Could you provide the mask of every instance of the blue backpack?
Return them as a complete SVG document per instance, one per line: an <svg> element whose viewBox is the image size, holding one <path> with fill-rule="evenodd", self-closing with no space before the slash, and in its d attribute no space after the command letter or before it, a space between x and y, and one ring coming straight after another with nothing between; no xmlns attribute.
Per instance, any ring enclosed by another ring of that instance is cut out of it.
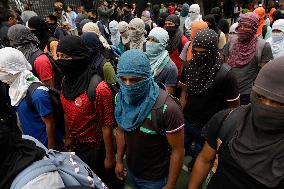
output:
<svg viewBox="0 0 284 189"><path fill-rule="evenodd" d="M10 189L20 189L28 183L43 174L57 171L59 174L65 186L84 186L99 189L109 189L94 172L90 169L88 165L81 160L78 156L76 156L74 152L60 152L53 150L49 150L46 148L38 141L32 137L28 136L23 136L23 138L31 140L35 142L37 146L43 148L46 152L46 158L35 162L29 166L17 175L12 184ZM42 184L38 182L39 186L38 188L42 188Z"/></svg>

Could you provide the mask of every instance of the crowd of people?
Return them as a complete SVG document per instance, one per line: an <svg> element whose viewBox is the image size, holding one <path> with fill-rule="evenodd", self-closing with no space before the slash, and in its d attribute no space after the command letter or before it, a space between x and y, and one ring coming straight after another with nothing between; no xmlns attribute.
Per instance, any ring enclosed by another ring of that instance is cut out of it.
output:
<svg viewBox="0 0 284 189"><path fill-rule="evenodd" d="M23 142L21 146L15 136L28 135L36 139L49 149L73 152L91 168L109 188L122 189L127 176L135 189L170 189L177 188L176 184L183 166L185 156L189 156L193 159L187 166L189 173L188 189L206 188L211 189L271 189L284 188L284 93L283 89L284 81L284 19L280 8L276 4L267 11L261 4L250 11L234 11L235 23L230 24L222 15L222 10L218 7L213 8L209 15L202 15L199 4L147 5L140 15L135 5L109 3L105 0L101 0L97 9L85 10L83 6L75 8L71 5L65 5L60 2L54 3L54 12L45 18L40 17L26 3L22 14L10 9L0 10L0 78L1 84L0 99L0 146L5 149L1 156L0 175L0 188L10 188L15 176L36 161L45 158L35 147L29 148L30 142ZM10 158L19 152L26 155L16 158ZM19 168L16 162L25 161ZM54 183L49 183L54 187L60 187ZM14 147L6 149L7 144ZM30 182L40 182L39 179Z"/></svg>

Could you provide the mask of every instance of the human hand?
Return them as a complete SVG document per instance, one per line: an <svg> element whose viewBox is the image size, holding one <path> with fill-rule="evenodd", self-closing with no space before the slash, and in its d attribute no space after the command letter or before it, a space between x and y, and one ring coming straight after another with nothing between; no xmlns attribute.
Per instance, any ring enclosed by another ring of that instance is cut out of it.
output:
<svg viewBox="0 0 284 189"><path fill-rule="evenodd" d="M124 167L123 163L118 163L117 161L115 169L115 173L118 179L123 180L124 178L127 174L126 169L124 169Z"/></svg>

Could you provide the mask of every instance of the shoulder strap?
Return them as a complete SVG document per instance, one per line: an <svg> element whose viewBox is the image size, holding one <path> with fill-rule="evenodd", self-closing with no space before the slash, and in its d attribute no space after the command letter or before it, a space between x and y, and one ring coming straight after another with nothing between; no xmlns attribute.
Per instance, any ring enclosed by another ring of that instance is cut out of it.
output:
<svg viewBox="0 0 284 189"><path fill-rule="evenodd" d="M96 100L96 89L99 84L102 80L102 78L97 74L95 74L91 79L90 83L89 84L87 94L90 101L93 102Z"/></svg>
<svg viewBox="0 0 284 189"><path fill-rule="evenodd" d="M39 176L43 174L48 172L52 172L57 170L57 168L53 163L51 160L40 160L33 163L33 164L29 166L17 175L17 176L14 180L11 186L11 189L20 189L29 182Z"/></svg>
<svg viewBox="0 0 284 189"><path fill-rule="evenodd" d="M35 69L34 64L35 60L41 55L44 54L43 51L42 52L39 48L38 50L31 54L30 60L29 61L32 67L32 70L35 76L38 77L38 74Z"/></svg>
<svg viewBox="0 0 284 189"><path fill-rule="evenodd" d="M38 49L38 50L31 54L30 60L29 61L31 64L34 69L34 63L36 59L37 58L41 55L44 54L42 50Z"/></svg>
<svg viewBox="0 0 284 189"><path fill-rule="evenodd" d="M264 40L267 32L268 27L267 26L267 25L264 25L262 29L262 36Z"/></svg>
<svg viewBox="0 0 284 189"><path fill-rule="evenodd" d="M225 76L226 78L227 73L231 70L231 68L228 64L224 64L224 62L221 67L217 73L215 79L215 83L220 83Z"/></svg>
<svg viewBox="0 0 284 189"><path fill-rule="evenodd" d="M258 38L258 40L256 46L256 54L257 62L259 63L261 62L262 54L264 47L266 43L267 42L263 39Z"/></svg>
<svg viewBox="0 0 284 189"><path fill-rule="evenodd" d="M168 94L165 90L160 89L160 93L158 98L153 108L152 109L151 115L152 117L152 126L159 131L160 134L165 135L165 131L163 121L163 107L169 95Z"/></svg>
<svg viewBox="0 0 284 189"><path fill-rule="evenodd" d="M237 121L238 123L240 113L245 109L242 106L235 109L231 110L223 121L223 123L220 129L219 128L218 136L221 140L223 144L226 144L231 139L238 124Z"/></svg>
<svg viewBox="0 0 284 189"><path fill-rule="evenodd" d="M43 86L45 86L41 83L39 82L35 82L31 84L28 88L26 95L26 99L28 107L33 111L36 111L36 109L33 104L32 100L32 96L34 92L38 87Z"/></svg>
<svg viewBox="0 0 284 189"><path fill-rule="evenodd" d="M143 52L146 52L146 43L143 43Z"/></svg>
<svg viewBox="0 0 284 189"><path fill-rule="evenodd" d="M233 37L229 43L229 56L232 51L235 43L236 43L237 39L237 37Z"/></svg>

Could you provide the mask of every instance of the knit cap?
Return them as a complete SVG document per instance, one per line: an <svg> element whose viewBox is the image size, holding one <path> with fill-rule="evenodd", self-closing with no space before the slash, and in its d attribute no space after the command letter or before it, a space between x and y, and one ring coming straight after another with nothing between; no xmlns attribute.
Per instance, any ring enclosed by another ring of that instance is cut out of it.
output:
<svg viewBox="0 0 284 189"><path fill-rule="evenodd" d="M280 57L276 59L271 61L264 66L260 71L254 83L253 90L254 91L260 95L261 95L271 100L273 100L280 103L284 103L284 87L283 89L284 83L284 77L283 79L284 71L284 64L283 59L284 57Z"/></svg>

